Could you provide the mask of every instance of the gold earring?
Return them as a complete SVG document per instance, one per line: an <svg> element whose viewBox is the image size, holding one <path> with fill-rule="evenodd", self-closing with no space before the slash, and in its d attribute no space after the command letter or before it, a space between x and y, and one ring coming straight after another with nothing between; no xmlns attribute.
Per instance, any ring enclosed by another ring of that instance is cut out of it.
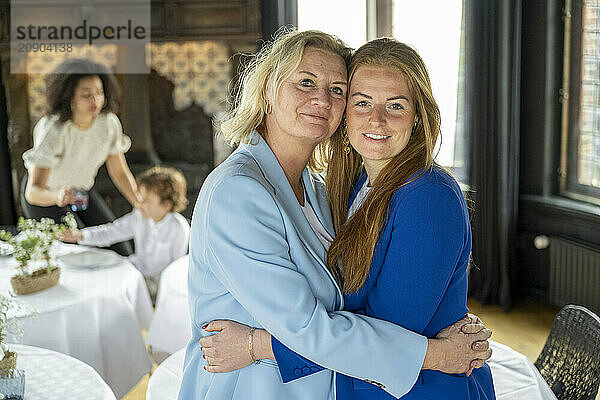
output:
<svg viewBox="0 0 600 400"><path fill-rule="evenodd" d="M347 131L347 127L348 126L344 125L343 132L343 149L346 154L349 154L351 150L350 143Z"/></svg>
<svg viewBox="0 0 600 400"><path fill-rule="evenodd" d="M272 111L272 106L270 102L268 101L266 101L265 112L266 115L270 114Z"/></svg>
<svg viewBox="0 0 600 400"><path fill-rule="evenodd" d="M413 136L416 130L416 129L418 122L417 120L416 120L413 125L411 132L411 137Z"/></svg>

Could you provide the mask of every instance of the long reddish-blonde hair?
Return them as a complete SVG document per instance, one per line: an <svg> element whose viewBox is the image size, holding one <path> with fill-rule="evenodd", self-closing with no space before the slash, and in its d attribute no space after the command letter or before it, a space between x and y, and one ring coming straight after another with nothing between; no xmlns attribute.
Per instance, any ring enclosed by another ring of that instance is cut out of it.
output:
<svg viewBox="0 0 600 400"><path fill-rule="evenodd" d="M370 41L359 48L352 57L349 68L349 81L360 66L376 66L397 69L404 75L410 93L416 108L416 127L406 147L388 163L371 184L372 188L362 205L348 221L346 222L349 196L352 187L362 170L362 159L354 149L345 154L342 135L337 133L331 138L328 148L328 166L326 178L327 193L332 206L332 213L337 234L328 252L327 266L343 283L343 293L350 293L358 291L368 277L375 247L380 233L389 216L389 206L393 194L417 172L424 172L433 166L434 148L440 129L440 112L432 92L429 76L425 64L417 52L409 46L390 38L381 38ZM340 269L338 259L342 261Z"/></svg>

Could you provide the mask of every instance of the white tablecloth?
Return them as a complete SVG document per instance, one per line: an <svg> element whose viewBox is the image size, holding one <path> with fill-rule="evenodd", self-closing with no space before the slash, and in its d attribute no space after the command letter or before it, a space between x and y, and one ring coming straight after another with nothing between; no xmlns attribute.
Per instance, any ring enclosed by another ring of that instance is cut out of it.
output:
<svg viewBox="0 0 600 400"><path fill-rule="evenodd" d="M25 333L21 338L10 336L6 340L53 350L69 355L93 367L108 384L119 399L123 396L152 368L140 330L147 327L152 313L152 307L143 277L125 258L114 265L95 269L77 269L64 266L61 270L60 285L33 294L18 296L19 301L26 309L18 318ZM14 273L10 267L16 265L13 257L0 257L0 293L5 294L11 289L10 278ZM83 251L86 247L61 244L53 247L52 254ZM33 309L35 315L25 315Z"/></svg>
<svg viewBox="0 0 600 400"><path fill-rule="evenodd" d="M555 396L532 363L523 355L513 350L509 347L490 340L490 346L494 352L488 363L491 369L497 398L499 400L556 400ZM181 382L185 349L181 349L162 362L149 379L146 400L171 400L176 398Z"/></svg>
<svg viewBox="0 0 600 400"><path fill-rule="evenodd" d="M191 326L187 296L187 280L189 256L185 255L172 263L164 269L161 275L155 312L150 324L146 339L146 343L155 349L169 353L173 353L186 346L191 337Z"/></svg>
<svg viewBox="0 0 600 400"><path fill-rule="evenodd" d="M169 400L176 399L182 379L182 374L185 352L185 348L183 348L173 354L159 365L158 367L150 377L146 394L146 400Z"/></svg>
<svg viewBox="0 0 600 400"><path fill-rule="evenodd" d="M15 344L9 344L9 349L17 353L17 368L25 371L25 399L32 400L115 400L115 396L109 387L91 367L69 356L42 348Z"/></svg>
<svg viewBox="0 0 600 400"><path fill-rule="evenodd" d="M491 347L493 352L492 356L488 362L492 372L496 394L498 400L520 400L525 399L556 400L555 395L544 380L537 369L527 357L519 353L507 346L490 340Z"/></svg>

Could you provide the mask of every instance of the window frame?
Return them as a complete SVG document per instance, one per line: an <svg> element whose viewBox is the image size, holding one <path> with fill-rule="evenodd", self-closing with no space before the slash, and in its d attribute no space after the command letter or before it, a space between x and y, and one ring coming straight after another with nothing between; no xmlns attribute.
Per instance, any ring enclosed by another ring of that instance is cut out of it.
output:
<svg viewBox="0 0 600 400"><path fill-rule="evenodd" d="M563 70L563 84L559 94L562 105L561 150L560 168L558 169L559 185L559 194L565 197L600 205L600 189L592 186L579 183L577 177L579 165L579 148L578 144L580 133L579 128L581 81L583 58L582 50L583 46L583 12L584 0L566 0L564 11L564 47Z"/></svg>

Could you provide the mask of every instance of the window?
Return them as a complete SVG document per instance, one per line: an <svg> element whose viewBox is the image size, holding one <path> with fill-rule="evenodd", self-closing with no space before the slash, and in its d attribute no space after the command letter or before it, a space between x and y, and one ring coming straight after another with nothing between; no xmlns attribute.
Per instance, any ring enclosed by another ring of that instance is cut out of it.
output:
<svg viewBox="0 0 600 400"><path fill-rule="evenodd" d="M367 0L298 0L298 9L297 14L299 30L307 30L316 29L337 36L349 46L353 48L359 47L367 41Z"/></svg>
<svg viewBox="0 0 600 400"><path fill-rule="evenodd" d="M437 161L444 166L454 167L455 137L457 125L457 107L459 76L459 62L461 37L462 1L434 0L421 1L395 0L393 4L393 36L400 41L408 44L415 48L423 59L428 69L434 96L439 106L442 120L441 129L441 138L437 144Z"/></svg>
<svg viewBox="0 0 600 400"><path fill-rule="evenodd" d="M569 197L600 204L600 0L568 0L566 4L565 21L565 48L564 73L562 93L563 107L563 126L560 177L561 194Z"/></svg>
<svg viewBox="0 0 600 400"><path fill-rule="evenodd" d="M464 44L462 20L462 0L426 0L420 1L398 0L298 0L298 26L300 30L317 29L336 35L352 47L356 48L365 43L368 37L376 37L376 23L382 16L377 14L386 11L381 9L377 9L376 4L391 4L392 12L392 33L395 38L414 47L424 60L429 72L435 97L440 108L442 120L441 138L436 147L437 161L445 167L449 167L462 182L466 183L467 172L465 168L465 143L462 126L464 108L461 99L463 99L464 66ZM374 9L376 17L371 16Z"/></svg>

